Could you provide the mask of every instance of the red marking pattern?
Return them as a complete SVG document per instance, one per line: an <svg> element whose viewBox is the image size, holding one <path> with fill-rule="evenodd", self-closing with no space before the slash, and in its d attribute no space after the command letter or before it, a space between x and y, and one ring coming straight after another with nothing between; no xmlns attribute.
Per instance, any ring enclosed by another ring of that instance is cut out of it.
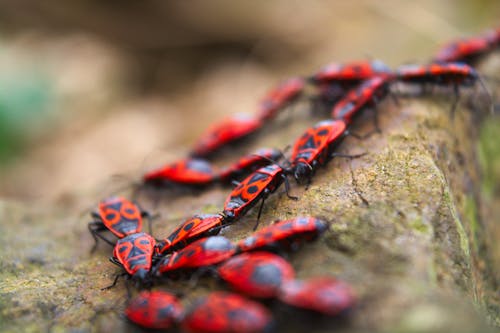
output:
<svg viewBox="0 0 500 333"><path fill-rule="evenodd" d="M152 262L152 258L155 251L155 239L146 233L135 233L119 240L118 241L114 249L113 255L123 267L129 275L133 275L140 271L143 272L148 272L151 270Z"/></svg>
<svg viewBox="0 0 500 333"><path fill-rule="evenodd" d="M105 200L99 203L98 214L103 224L114 234L118 237L121 238L141 231L143 220L141 211L138 206L133 203L132 202L121 197L114 197Z"/></svg>
<svg viewBox="0 0 500 333"><path fill-rule="evenodd" d="M281 167L275 164L272 164L257 170L244 179L239 185L235 187L225 201L223 215L231 219L234 218L238 218L255 205L260 199L264 199L270 193L274 192L283 182L285 178L284 171Z"/></svg>
<svg viewBox="0 0 500 333"><path fill-rule="evenodd" d="M298 180L306 177L310 177L313 171L317 165L324 165L329 159L333 150L343 139L346 126L345 122L341 120L327 120L321 122L310 128L294 143L290 160L295 177Z"/></svg>

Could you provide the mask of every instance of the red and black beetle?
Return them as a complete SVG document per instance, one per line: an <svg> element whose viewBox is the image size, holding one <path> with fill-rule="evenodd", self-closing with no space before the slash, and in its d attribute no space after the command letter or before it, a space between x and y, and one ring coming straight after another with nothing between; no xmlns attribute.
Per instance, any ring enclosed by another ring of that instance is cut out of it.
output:
<svg viewBox="0 0 500 333"><path fill-rule="evenodd" d="M166 165L160 168L147 173L143 177L144 184L167 185L178 185L200 187L206 186L212 184L217 178L217 172L208 161L203 159L191 158L186 158Z"/></svg>
<svg viewBox="0 0 500 333"><path fill-rule="evenodd" d="M161 241L157 242L157 251L160 255L164 255L168 253L179 249L200 238L218 234L222 227L226 224L223 216L218 214L198 214L188 219L175 229L168 237Z"/></svg>
<svg viewBox="0 0 500 333"><path fill-rule="evenodd" d="M308 79L313 83L317 84L324 83L339 83L351 87L356 85L362 81L378 76L388 76L393 74L390 68L380 60L371 60L369 61L354 61L346 64L332 63L325 66L315 74Z"/></svg>
<svg viewBox="0 0 500 333"><path fill-rule="evenodd" d="M320 235L327 230L329 225L325 222L319 219L312 217L299 217L289 220L279 221L261 229L244 239L240 240L237 244L239 251L249 251L265 249L278 250L285 248L296 248L302 242L316 239Z"/></svg>
<svg viewBox="0 0 500 333"><path fill-rule="evenodd" d="M426 84L425 83L440 85L454 85L471 86L475 84L479 78L479 74L471 67L464 63L455 62L457 63L437 63L426 65L404 65L399 67L396 71L396 79L401 82L406 83Z"/></svg>
<svg viewBox="0 0 500 333"><path fill-rule="evenodd" d="M170 274L179 271L188 271L211 266L219 263L233 256L236 252L236 246L226 238L221 236L213 236L200 239L190 244L177 252L168 255L163 258L155 265L154 273L157 277L163 274Z"/></svg>
<svg viewBox="0 0 500 333"><path fill-rule="evenodd" d="M336 102L343 97L348 90L352 89L364 81L376 77L389 77L394 75L389 67L379 60L371 60L369 61L355 61L343 64L337 63L333 63L326 66L309 78L309 81L318 86L320 98L329 105Z"/></svg>
<svg viewBox="0 0 500 333"><path fill-rule="evenodd" d="M206 333L246 333L271 332L274 327L274 322L271 313L262 305L258 303L247 299L239 295L225 292L212 292L208 296L198 299L194 303L187 311L181 323L183 329L189 332Z"/></svg>
<svg viewBox="0 0 500 333"><path fill-rule="evenodd" d="M238 181L245 177L250 173L257 169L273 163L279 160L283 156L280 150L272 148L262 148L253 153L242 157L234 163L225 168L222 169L219 174L219 180L224 183L228 183L234 181Z"/></svg>
<svg viewBox="0 0 500 333"><path fill-rule="evenodd" d="M341 120L325 120L308 129L294 144L292 150L292 154L290 158L293 175L297 182L301 182L304 180L310 181L317 167L324 165L329 161L332 156L333 151L345 136L346 126L345 122Z"/></svg>
<svg viewBox="0 0 500 333"><path fill-rule="evenodd" d="M175 325L180 319L183 313L183 308L177 297L168 292L156 290L158 291L143 291L130 300L125 311L126 317L132 322L140 326L150 329L168 329Z"/></svg>
<svg viewBox="0 0 500 333"><path fill-rule="evenodd" d="M123 268L126 271L122 274L117 275L112 285L103 289L109 289L116 285L119 277L127 275L131 277L136 283L145 284L151 284L151 271L153 259L155 252L155 239L148 234L142 232L130 235L118 240L113 251L113 255L110 259L111 262Z"/></svg>
<svg viewBox="0 0 500 333"><path fill-rule="evenodd" d="M330 316L339 315L345 313L354 306L356 299L351 287L345 283L329 277L316 277L305 281L297 280L291 280L282 284L278 298L282 302L288 305L325 314Z"/></svg>
<svg viewBox="0 0 500 333"><path fill-rule="evenodd" d="M347 94L334 105L332 109L331 115L333 119L341 119L349 125L355 116L359 115L365 108L376 106L383 98L389 94L390 90L390 85L395 76L389 75L387 76L380 76L374 77L363 82L358 86L347 92ZM376 122L376 126L378 130L378 125ZM374 119L377 123L377 118Z"/></svg>
<svg viewBox="0 0 500 333"><path fill-rule="evenodd" d="M463 62L472 65L488 54L498 46L500 35L500 29L496 30L491 30L474 37L465 38L450 42L441 47L432 61L441 63L446 62Z"/></svg>
<svg viewBox="0 0 500 333"><path fill-rule="evenodd" d="M472 67L464 63L436 63L428 65L408 65L399 67L396 72L396 79L400 82L414 84L429 84L441 86L449 86L453 87L456 96L451 109L453 114L459 99L459 87L462 86L469 87L475 85L477 81L480 83L490 99L491 105L493 108L493 101L490 93L480 76Z"/></svg>
<svg viewBox="0 0 500 333"><path fill-rule="evenodd" d="M257 117L246 114L238 114L227 118L211 126L199 139L195 144L191 154L192 156L201 157L207 157L226 145L242 139L257 131L262 125L262 121Z"/></svg>
<svg viewBox="0 0 500 333"><path fill-rule="evenodd" d="M261 199L261 205L258 213L257 222L254 229L257 228L259 219L261 214L264 202L269 195L278 189L284 181L287 195L291 199L298 199L289 195L289 184L286 175L286 170L276 164L272 164L256 170L235 187L227 198L224 205L224 210L222 214L230 220L239 219Z"/></svg>
<svg viewBox="0 0 500 333"><path fill-rule="evenodd" d="M263 99L261 100L258 114L258 118L262 121L266 121L275 117L278 111L297 100L301 95L305 86L305 79L298 77L293 77L281 83L275 88L269 91Z"/></svg>
<svg viewBox="0 0 500 333"><path fill-rule="evenodd" d="M100 233L107 230L111 231L117 238L122 238L142 231L143 217L151 218L148 212L144 211L136 204L122 197L111 197L99 203L97 212L92 212L91 214L94 219L94 221L88 223L88 228L92 235L95 241L92 251L94 251L97 245L98 237L113 246L116 244L105 237Z"/></svg>

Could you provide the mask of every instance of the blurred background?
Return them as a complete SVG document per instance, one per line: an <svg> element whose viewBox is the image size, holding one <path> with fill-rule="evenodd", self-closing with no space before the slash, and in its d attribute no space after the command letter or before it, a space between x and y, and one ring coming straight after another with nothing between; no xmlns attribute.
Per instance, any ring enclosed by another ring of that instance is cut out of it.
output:
<svg viewBox="0 0 500 333"><path fill-rule="evenodd" d="M450 39L474 34L499 24L500 2L492 0L404 1L231 1L227 0L178 2L170 1L56 1L0 0L0 197L23 201L56 201L104 189L114 174L132 181L154 165L180 157L209 123L235 112L253 112L261 95L279 81L289 76L311 73L330 61L379 58L391 66L407 63L427 61L440 44ZM492 143L483 146L485 154L493 154L498 148ZM489 165L491 174L500 167ZM498 131L494 125L490 131Z"/></svg>

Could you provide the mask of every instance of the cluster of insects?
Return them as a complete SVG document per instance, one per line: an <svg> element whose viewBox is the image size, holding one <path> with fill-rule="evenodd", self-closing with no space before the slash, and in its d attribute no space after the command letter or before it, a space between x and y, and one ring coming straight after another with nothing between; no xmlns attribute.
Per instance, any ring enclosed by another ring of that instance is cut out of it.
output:
<svg viewBox="0 0 500 333"><path fill-rule="evenodd" d="M221 210L215 214L196 214L184 221L165 238L157 239L142 230L145 218L151 227L151 214L141 209L139 205L120 196L101 201L88 226L95 241L94 250L99 239L115 247L111 261L124 269L107 289L113 287L121 276L125 277L137 287L143 290L130 300L125 312L127 319L145 328L166 329L177 325L188 332L268 332L273 326L273 314L262 304L250 299L274 299L288 306L329 316L344 315L356 304L355 294L349 285L332 277L315 277L305 280L296 280L294 268L281 254L298 249L302 243L316 239L329 228L329 223L316 217L300 217L279 221L258 230L258 225L265 200L283 184L289 199L298 200L290 194L290 178L301 184L310 184L317 170L336 156L354 158L362 155L343 155L336 152L338 146L347 135L354 135L348 130L353 120L365 110L376 109L378 103L387 96L397 94L390 89L394 84L413 85L436 85L452 88L457 97L451 109L455 108L460 88L482 83L481 78L472 65L500 45L500 29L475 37L451 43L440 50L430 64L405 66L392 70L380 61L359 61L343 64L330 64L309 77L295 77L285 81L269 92L260 102L256 115L239 115L228 118L210 127L195 144L189 156L145 174L142 181L145 185L159 187L183 186L203 188L217 183L235 185L227 197ZM246 156L223 168L215 168L211 162L218 150L256 133L281 111L305 96L305 89L310 84L316 93L309 99L329 109L331 117L308 128L292 144L288 156L278 149L264 148ZM217 291L195 301L186 310L176 293L154 289L167 280L198 277L205 274L216 276L235 292ZM253 234L236 242L218 235L221 230L239 221L245 214L260 203ZM106 236L110 232L114 235L113 240ZM375 126L379 129L375 115Z"/></svg>

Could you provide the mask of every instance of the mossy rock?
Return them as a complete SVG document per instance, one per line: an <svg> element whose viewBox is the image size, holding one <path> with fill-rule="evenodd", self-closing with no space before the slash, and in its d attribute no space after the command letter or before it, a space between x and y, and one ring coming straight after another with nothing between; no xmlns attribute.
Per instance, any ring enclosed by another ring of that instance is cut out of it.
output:
<svg viewBox="0 0 500 333"><path fill-rule="evenodd" d="M309 189L292 183L291 192L301 199L293 201L279 191L267 200L261 220L261 228L275 220L304 215L319 216L331 222L331 228L322 238L288 255L300 278L318 275L333 275L352 284L360 299L357 305L345 321L303 322L276 308L282 331L306 331L315 332L335 330L343 332L375 331L386 332L483 332L488 330L488 323L498 324L498 300L490 240L491 224L482 219L489 210L481 190L482 179L476 150L479 136L477 117L467 109L460 109L451 120L449 110L450 100L433 98L403 99L397 105L388 99L378 106L381 131L362 141L348 136L338 149L349 154L368 152L365 156L351 160L336 158L317 172ZM84 202L101 200L103 193L95 193L91 199L87 196L51 207L30 207L14 202L2 202L0 206L2 225L0 240L2 245L0 295L0 331L5 332L65 332L138 331L121 317L128 297L123 282L110 290L102 291L120 270L106 260L112 251L103 243L93 255L89 253L94 241L87 231ZM205 191L183 194L141 192L138 198L142 206L161 215L154 222L154 235L159 238L166 236L179 222L195 213L219 212L230 188L215 187ZM325 116L310 114L300 107L267 128L259 137L220 157L222 161L228 161L243 151L266 145L285 147L307 127ZM192 297L225 287L210 278L200 280L193 291L185 281L174 282L167 287L185 291L187 305ZM238 223L222 231L223 235L237 241L252 232L256 216L255 208ZM372 116L369 112L357 120L355 132L366 133L373 128Z"/></svg>

